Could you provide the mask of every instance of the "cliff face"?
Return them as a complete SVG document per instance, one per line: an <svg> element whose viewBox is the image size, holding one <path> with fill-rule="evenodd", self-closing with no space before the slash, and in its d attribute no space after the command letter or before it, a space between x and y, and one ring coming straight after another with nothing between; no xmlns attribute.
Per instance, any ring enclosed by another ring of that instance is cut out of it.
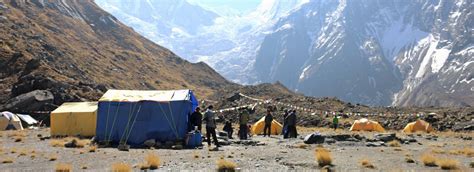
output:
<svg viewBox="0 0 474 172"><path fill-rule="evenodd" d="M474 88L472 84L474 68L473 57L473 33L468 29L472 27L472 1L467 0L449 1L411 1L393 0L333 1L315 0L309 2L280 20L274 27L273 31L265 37L258 51L254 68L257 75L257 82L269 82L280 81L291 89L311 96L336 96L347 101L375 105L426 106L474 106Z"/></svg>
<svg viewBox="0 0 474 172"><path fill-rule="evenodd" d="M212 94L215 90L232 84L225 79L204 63L194 64L180 58L170 51L144 38L101 9L92 0L63 1L59 0L46 1L39 0L13 0L9 1L0 1L0 81L0 103L6 103L9 99L34 90L45 90L51 92L54 96L53 105L58 105L64 101L93 100L98 98L107 88L126 89L182 89L187 88L195 90L198 96L206 96Z"/></svg>

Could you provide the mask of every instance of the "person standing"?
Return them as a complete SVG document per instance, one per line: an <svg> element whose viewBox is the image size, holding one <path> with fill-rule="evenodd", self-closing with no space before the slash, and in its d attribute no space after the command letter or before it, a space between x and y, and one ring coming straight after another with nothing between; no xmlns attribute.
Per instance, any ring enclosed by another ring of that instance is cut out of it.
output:
<svg viewBox="0 0 474 172"><path fill-rule="evenodd" d="M265 118L264 123L265 121L264 130L264 137L268 135L269 138L271 134L271 127L273 119L273 117L270 109L268 109Z"/></svg>
<svg viewBox="0 0 474 172"><path fill-rule="evenodd" d="M247 108L244 108L242 112L239 115L239 138L242 140L246 140L248 136L248 126L247 126L249 119L249 113Z"/></svg>
<svg viewBox="0 0 474 172"><path fill-rule="evenodd" d="M213 111L213 107L214 106L210 105L204 115L204 121L206 121L206 136L208 144L208 146L211 146L211 135L213 138L214 142L216 146L217 147L215 148L220 147L217 139L216 130L216 126L215 115Z"/></svg>
<svg viewBox="0 0 474 172"><path fill-rule="evenodd" d="M338 115L334 115L333 120L333 127L335 131L338 127Z"/></svg>
<svg viewBox="0 0 474 172"><path fill-rule="evenodd" d="M223 132L224 130L227 134L229 139L233 139L232 135L233 133L232 121L231 120L227 120L225 123L224 127L223 128Z"/></svg>
<svg viewBox="0 0 474 172"><path fill-rule="evenodd" d="M190 121L192 128L191 130L194 130L196 126L199 129L196 129L200 132L202 132L202 122L203 116L201 112L199 111L201 110L200 107L197 107L193 113L192 113L190 117Z"/></svg>
<svg viewBox="0 0 474 172"><path fill-rule="evenodd" d="M283 138L288 138L288 118L287 118L289 114L287 109L284 109L283 120L283 128L282 130Z"/></svg>
<svg viewBox="0 0 474 172"><path fill-rule="evenodd" d="M288 132L290 133L288 133L290 138L295 138L297 137L296 122L296 110L292 110L288 116L287 118L288 126Z"/></svg>

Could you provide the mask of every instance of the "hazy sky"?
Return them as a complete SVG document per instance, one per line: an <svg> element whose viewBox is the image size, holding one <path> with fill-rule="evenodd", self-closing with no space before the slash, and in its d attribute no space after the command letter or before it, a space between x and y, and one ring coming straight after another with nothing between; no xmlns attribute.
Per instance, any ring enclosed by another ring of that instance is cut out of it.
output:
<svg viewBox="0 0 474 172"><path fill-rule="evenodd" d="M257 6L261 1L262 0L188 0L188 2L195 4L199 4L207 8L213 9L217 9L221 7L230 8L243 12L246 11L256 8Z"/></svg>

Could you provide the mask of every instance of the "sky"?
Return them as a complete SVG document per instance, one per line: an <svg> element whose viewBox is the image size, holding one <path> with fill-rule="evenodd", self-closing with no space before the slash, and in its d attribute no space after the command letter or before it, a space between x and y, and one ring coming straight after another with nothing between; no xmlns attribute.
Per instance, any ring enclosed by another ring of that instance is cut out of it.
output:
<svg viewBox="0 0 474 172"><path fill-rule="evenodd" d="M254 9L259 5L262 0L186 0L189 2L193 4L198 4L208 9L215 10L213 11L220 12L223 10L232 9L241 13L250 11L250 10Z"/></svg>

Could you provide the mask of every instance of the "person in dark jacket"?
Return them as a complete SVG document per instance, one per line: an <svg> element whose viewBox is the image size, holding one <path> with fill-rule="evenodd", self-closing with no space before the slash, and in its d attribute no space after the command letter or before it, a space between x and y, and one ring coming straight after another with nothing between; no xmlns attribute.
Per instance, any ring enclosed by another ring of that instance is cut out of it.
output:
<svg viewBox="0 0 474 172"><path fill-rule="evenodd" d="M191 128L192 126L191 130L194 130L197 125L197 127L199 132L201 132L202 126L202 120L203 116L201 112L200 113L200 109L198 106L192 114L191 114L190 118Z"/></svg>
<svg viewBox="0 0 474 172"><path fill-rule="evenodd" d="M284 109L283 120L283 128L282 130L283 138L288 138L288 123L287 118L289 114L287 109Z"/></svg>
<svg viewBox="0 0 474 172"><path fill-rule="evenodd" d="M270 109L268 109L267 112L267 114L266 114L264 122L265 122L264 129L264 137L268 135L270 138L271 132L271 124L272 126L273 117Z"/></svg>
<svg viewBox="0 0 474 172"><path fill-rule="evenodd" d="M223 126L223 131L224 131L228 134L228 138L231 139L233 139L232 135L233 133L232 121L231 120L227 120L225 123L224 128Z"/></svg>
<svg viewBox="0 0 474 172"><path fill-rule="evenodd" d="M291 138L295 138L297 137L296 122L297 121L296 116L296 110L292 110L288 116L287 115L288 130L290 139Z"/></svg>
<svg viewBox="0 0 474 172"><path fill-rule="evenodd" d="M217 137L216 132L216 126L215 115L213 111L213 107L214 106L210 105L204 115L204 120L206 123L206 136L208 144L208 146L211 146L211 135L213 138L214 142L216 146L217 147L215 148L220 147Z"/></svg>

